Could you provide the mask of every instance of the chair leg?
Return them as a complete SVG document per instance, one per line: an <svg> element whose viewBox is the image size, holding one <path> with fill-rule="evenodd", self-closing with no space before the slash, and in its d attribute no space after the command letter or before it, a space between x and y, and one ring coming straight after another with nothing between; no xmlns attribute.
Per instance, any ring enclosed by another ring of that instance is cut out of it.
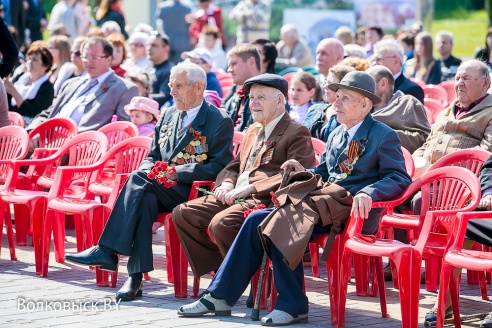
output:
<svg viewBox="0 0 492 328"><path fill-rule="evenodd" d="M341 245L342 241L340 235L335 238L331 252L328 257L327 264L327 272L330 303L331 318L332 324L335 328L340 328L345 326L345 319L346 299L348 284L350 278L351 262L351 253L348 251L344 251L344 247Z"/></svg>
<svg viewBox="0 0 492 328"><path fill-rule="evenodd" d="M309 243L309 247L311 263L312 271L314 277L318 278L320 277L319 272L319 246L315 243Z"/></svg>
<svg viewBox="0 0 492 328"><path fill-rule="evenodd" d="M356 293L357 296L369 296L369 257L364 255L353 253L353 263L355 275Z"/></svg>
<svg viewBox="0 0 492 328"><path fill-rule="evenodd" d="M386 289L385 286L383 266L381 257L371 257L374 264L373 266L375 269L373 272L373 276L377 276L376 277L376 283L373 277L373 288L375 283L379 289L380 303L382 318L388 318L390 317L387 311Z"/></svg>
<svg viewBox="0 0 492 328"><path fill-rule="evenodd" d="M486 278L486 273L484 272L477 272L478 279L481 295L483 300L487 300L488 302L489 298L487 293ZM468 275L468 272L467 273Z"/></svg>
<svg viewBox="0 0 492 328"><path fill-rule="evenodd" d="M14 204L14 214L16 233L16 242L18 246L27 246L28 221L28 214L25 210L25 206L18 204ZM9 211L10 213L10 208Z"/></svg>
<svg viewBox="0 0 492 328"><path fill-rule="evenodd" d="M400 297L400 301L402 320L402 328L417 328L419 324L418 319L418 307L420 287L420 282L421 260L420 261L421 255L416 251L412 250L408 250L392 258L397 268Z"/></svg>
<svg viewBox="0 0 492 328"><path fill-rule="evenodd" d="M33 202L32 206L32 210L33 215L29 214L32 211L27 211L25 208L22 210L30 215L30 220L32 224L32 241L34 249L35 258L36 274L41 275L42 270L43 246L43 234L44 224L47 202L46 198L42 197L44 198L39 198ZM49 255L49 243L48 245L48 257Z"/></svg>
<svg viewBox="0 0 492 328"><path fill-rule="evenodd" d="M65 247L65 214L60 212L54 211L54 219L52 227L53 231L53 236L55 255L55 260L59 263L64 263Z"/></svg>
<svg viewBox="0 0 492 328"><path fill-rule="evenodd" d="M10 212L10 211L8 207L10 205L3 203L5 202L0 202L0 213L4 214L0 216L0 244L1 246L3 231L2 233L3 227L3 222L5 222L5 226L6 230L8 245L9 245L10 257L12 261L16 261L17 259L15 251L14 239L12 223Z"/></svg>
<svg viewBox="0 0 492 328"><path fill-rule="evenodd" d="M449 288L450 286L451 276L453 269L453 267L445 263L444 263L441 270L440 279L440 284L438 296L438 310L437 314L436 327L442 328L444 325L446 306Z"/></svg>
<svg viewBox="0 0 492 328"><path fill-rule="evenodd" d="M51 238L51 234L53 230L53 225L55 218L55 214L53 210L47 209L43 229L42 233L43 233L42 245L41 268L41 277L46 277L48 272L49 261Z"/></svg>
<svg viewBox="0 0 492 328"><path fill-rule="evenodd" d="M182 248L173 223L171 213L165 217L164 223L166 238L168 238L170 243L172 268L174 281L175 297L178 298L187 298L187 286L188 266L188 262L185 254Z"/></svg>
<svg viewBox="0 0 492 328"><path fill-rule="evenodd" d="M426 286L426 290L430 292L437 292L437 282L439 274L439 271L440 259L435 257L425 258L425 274Z"/></svg>

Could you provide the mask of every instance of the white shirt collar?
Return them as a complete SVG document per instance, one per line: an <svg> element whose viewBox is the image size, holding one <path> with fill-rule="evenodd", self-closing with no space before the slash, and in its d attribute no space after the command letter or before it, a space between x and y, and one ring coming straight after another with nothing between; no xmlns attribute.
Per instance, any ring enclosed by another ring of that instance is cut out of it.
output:
<svg viewBox="0 0 492 328"><path fill-rule="evenodd" d="M112 71L111 69L106 72L102 74L97 77L99 87L100 87L111 73L113 73L113 69ZM84 80L85 79L91 80L92 79L88 74L84 76Z"/></svg>
<svg viewBox="0 0 492 328"><path fill-rule="evenodd" d="M182 128L192 123L193 121L196 117L203 103L203 100L199 105L190 109L186 112L187 114L184 118L182 124Z"/></svg>
<svg viewBox="0 0 492 328"><path fill-rule="evenodd" d="M285 114L285 110L284 113L280 115L265 126L265 140L268 140L269 137L278 123L282 118Z"/></svg>
<svg viewBox="0 0 492 328"><path fill-rule="evenodd" d="M396 80L402 73L402 71L398 72L398 73L394 75L394 80Z"/></svg>
<svg viewBox="0 0 492 328"><path fill-rule="evenodd" d="M360 126L362 125L363 121L360 122L349 129L347 130L346 130L345 126L343 130L348 132L349 136L348 141L349 143L353 138Z"/></svg>

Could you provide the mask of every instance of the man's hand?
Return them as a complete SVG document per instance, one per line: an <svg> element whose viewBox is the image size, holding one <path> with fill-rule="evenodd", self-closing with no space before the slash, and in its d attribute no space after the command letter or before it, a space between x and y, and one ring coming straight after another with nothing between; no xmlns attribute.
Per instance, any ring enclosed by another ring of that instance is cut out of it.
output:
<svg viewBox="0 0 492 328"><path fill-rule="evenodd" d="M228 205L232 205L234 204L234 200L238 198L245 198L249 196L256 191L255 187L252 185L248 185L242 188L234 189L225 194L225 201Z"/></svg>
<svg viewBox="0 0 492 328"><path fill-rule="evenodd" d="M372 198L368 195L364 193L359 193L353 198L352 213L356 218L362 218L367 219L372 206Z"/></svg>
<svg viewBox="0 0 492 328"><path fill-rule="evenodd" d="M484 210L492 210L492 194L486 196L481 199L478 207L479 207Z"/></svg>
<svg viewBox="0 0 492 328"><path fill-rule="evenodd" d="M305 169L297 160L291 159L289 160L288 160L281 165L280 169L284 169L288 166L290 166L292 170L290 174L293 175L295 172L304 171Z"/></svg>
<svg viewBox="0 0 492 328"><path fill-rule="evenodd" d="M224 182L219 187L215 189L214 193L214 197L218 199L220 201L225 204L226 203L225 199L225 195L230 191L234 189L234 185L232 183L228 182Z"/></svg>

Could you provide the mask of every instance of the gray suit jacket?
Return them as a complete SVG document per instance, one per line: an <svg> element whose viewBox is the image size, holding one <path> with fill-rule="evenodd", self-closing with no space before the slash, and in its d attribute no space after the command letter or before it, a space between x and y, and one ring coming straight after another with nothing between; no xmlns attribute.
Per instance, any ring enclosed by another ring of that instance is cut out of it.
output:
<svg viewBox="0 0 492 328"><path fill-rule="evenodd" d="M178 175L178 184L172 189L187 198L190 190L191 184L197 180L215 180L218 174L232 159L232 139L234 131L234 127L232 121L225 112L204 101L197 115L191 124L192 129L201 132L207 146L206 155L206 159L199 163L193 163L181 164L176 166L176 171ZM176 128L180 113L174 106L165 111L165 113L156 126L154 137L150 148L149 155L142 163L139 170L148 170L153 167L155 161L175 162L176 158L179 153L184 154L187 147L193 139L193 135L187 127L178 132Z"/></svg>
<svg viewBox="0 0 492 328"><path fill-rule="evenodd" d="M138 86L117 76L112 72L105 81L94 94L90 95L86 102L84 113L79 123L78 128L79 133L84 131L95 130L111 122L112 116L117 115L119 121L129 121L130 119L124 110L124 106L130 103L131 99L138 94ZM67 104L72 98L77 89L81 84L83 79L81 77L70 79L65 82L51 106L36 116L26 129L30 131L48 119L56 116L65 104Z"/></svg>

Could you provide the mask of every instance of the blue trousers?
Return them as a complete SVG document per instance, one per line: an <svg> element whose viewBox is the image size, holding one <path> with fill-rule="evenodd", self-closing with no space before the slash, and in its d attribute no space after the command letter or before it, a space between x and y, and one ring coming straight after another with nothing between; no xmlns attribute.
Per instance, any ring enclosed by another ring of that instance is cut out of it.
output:
<svg viewBox="0 0 492 328"><path fill-rule="evenodd" d="M259 237L258 226L263 220L273 209L266 209L252 212L245 221L224 260L208 288L209 291L226 300L228 305L234 306L248 285L251 279L260 267L264 251ZM275 285L279 294L276 303L275 309L283 311L288 313L294 317L309 313L308 300L303 291L303 280L304 278L302 261L293 272L283 261L283 256L277 248L272 243L271 250L271 259L273 266Z"/></svg>

